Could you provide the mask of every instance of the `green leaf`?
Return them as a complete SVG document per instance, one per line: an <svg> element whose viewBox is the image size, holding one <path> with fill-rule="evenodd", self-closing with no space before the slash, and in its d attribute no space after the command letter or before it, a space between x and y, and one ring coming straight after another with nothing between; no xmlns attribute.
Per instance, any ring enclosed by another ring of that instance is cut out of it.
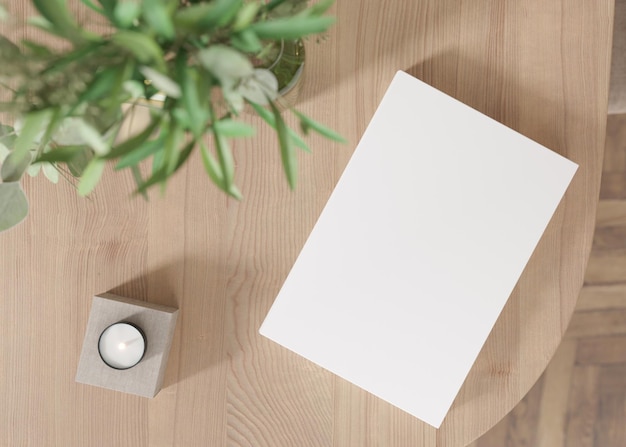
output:
<svg viewBox="0 0 626 447"><path fill-rule="evenodd" d="M250 26L250 27L260 39L297 39L312 34L317 34L325 31L337 20L333 17L329 17L325 16L321 17L307 16L294 16L270 20L263 22L258 22Z"/></svg>
<svg viewBox="0 0 626 447"><path fill-rule="evenodd" d="M117 5L118 1L116 0L98 0L101 5L102 5L103 9L105 12L109 17L113 17L114 11Z"/></svg>
<svg viewBox="0 0 626 447"><path fill-rule="evenodd" d="M135 165L131 167L131 171L135 182L137 187L139 188L143 183L143 179L139 167ZM148 196L146 192L142 190L141 194L145 200L148 200Z"/></svg>
<svg viewBox="0 0 626 447"><path fill-rule="evenodd" d="M278 80L271 70L256 68L254 71L253 75L241 81L236 90L240 94L249 101L261 105L267 105L269 101L275 100L278 95Z"/></svg>
<svg viewBox="0 0 626 447"><path fill-rule="evenodd" d="M185 29L196 32L208 33L216 28L226 26L234 19L242 4L242 0L214 0L209 3L203 3L179 9L174 16L174 22L176 26Z"/></svg>
<svg viewBox="0 0 626 447"><path fill-rule="evenodd" d="M98 130L80 118L76 123L78 132L82 137L85 143L92 148L95 153L99 155L105 155L110 152L110 147Z"/></svg>
<svg viewBox="0 0 626 447"><path fill-rule="evenodd" d="M106 159L111 159L126 155L127 154L139 147L150 137L162 121L158 118L152 118L152 120L149 124L143 131L111 149L109 153L102 157Z"/></svg>
<svg viewBox="0 0 626 447"><path fill-rule="evenodd" d="M224 179L222 171L218 163L212 155L204 141L200 140L200 146L203 164L207 173L212 181L219 187L224 190Z"/></svg>
<svg viewBox="0 0 626 447"><path fill-rule="evenodd" d="M14 151L16 163L20 163L22 159L26 158L30 150L38 141L48 124L51 118L50 109L27 114L24 120L23 126L20 131L19 135L15 141Z"/></svg>
<svg viewBox="0 0 626 447"><path fill-rule="evenodd" d="M68 168L73 176L77 177L81 177L84 171L93 158L94 156L93 152L88 146L83 146L81 150L76 152L75 156L70 160L66 163Z"/></svg>
<svg viewBox="0 0 626 447"><path fill-rule="evenodd" d="M287 127L285 124L280 112L273 102L270 102L270 106L274 115L276 124L276 129L278 136L279 143L281 151L281 157L284 169L290 188L294 189L296 184L297 172L297 159L293 149L291 139L287 131Z"/></svg>
<svg viewBox="0 0 626 447"><path fill-rule="evenodd" d="M105 14L105 11L100 7L99 7L94 3L90 0L81 0L81 2L91 9L101 14Z"/></svg>
<svg viewBox="0 0 626 447"><path fill-rule="evenodd" d="M143 193L150 187L160 182L164 186L167 179L183 165L193 149L195 142L191 141L184 146L178 153L174 150L173 154L175 155L172 172L169 172L169 166L163 166L154 170L152 176L138 187L136 193ZM177 134L178 130L175 129L171 134ZM163 153L162 150L159 154Z"/></svg>
<svg viewBox="0 0 626 447"><path fill-rule="evenodd" d="M270 112L261 106L252 102L248 102L258 115L269 125L276 130L276 121L274 115ZM311 152L310 148L306 144L298 135L298 134L291 129L287 129L294 145L302 149L306 152Z"/></svg>
<svg viewBox="0 0 626 447"><path fill-rule="evenodd" d="M227 46L217 44L202 50L198 54L198 58L200 62L209 72L215 76L223 87L231 87L238 83L241 79L250 76L254 73L254 69L248 57L236 50Z"/></svg>
<svg viewBox="0 0 626 447"><path fill-rule="evenodd" d="M85 169L80 180L78 187L78 191L79 195L84 196L90 194L99 182L104 170L105 164L105 160L98 158L93 158L90 162Z"/></svg>
<svg viewBox="0 0 626 447"><path fill-rule="evenodd" d="M57 29L50 21L45 18L41 16L34 16L36 17L31 17L27 19L27 24L33 26L42 30L48 33L64 39L67 37L66 34L61 31L57 30Z"/></svg>
<svg viewBox="0 0 626 447"><path fill-rule="evenodd" d="M217 131L217 132L223 136L228 138L239 137L249 137L254 136L256 132L255 128L247 124L237 121L230 119L223 119L215 122L213 126Z"/></svg>
<svg viewBox="0 0 626 447"><path fill-rule="evenodd" d="M167 175L169 176L175 171L178 158L177 150L184 136L184 130L174 123L171 127L169 134L165 138L163 151L164 155L164 165Z"/></svg>
<svg viewBox="0 0 626 447"><path fill-rule="evenodd" d="M222 190L231 196L239 200L243 197L242 196L238 188L233 184L228 187L225 186L224 178L219 164L212 155L204 141L200 141L200 148L204 167L212 182Z"/></svg>
<svg viewBox="0 0 626 447"><path fill-rule="evenodd" d="M41 163L45 162L52 163L64 162L65 163L69 162L79 155L87 147L79 145L68 146L58 147L51 150L42 154L34 160L34 163Z"/></svg>
<svg viewBox="0 0 626 447"><path fill-rule="evenodd" d="M21 42L22 44L32 55L40 57L48 57L53 54L51 50L47 47L27 39L23 39Z"/></svg>
<svg viewBox="0 0 626 447"><path fill-rule="evenodd" d="M145 34L139 32L123 30L120 30L111 37L112 41L121 47L132 53L140 62L145 63L153 62L164 69L165 65L161 48L153 38Z"/></svg>
<svg viewBox="0 0 626 447"><path fill-rule="evenodd" d="M335 2L335 0L321 0L309 8L301 12L300 15L320 16L326 12Z"/></svg>
<svg viewBox="0 0 626 447"><path fill-rule="evenodd" d="M9 154L7 158L3 162L0 171L0 176L4 182L18 182L30 164L31 162L31 156L28 154L20 159L17 158L15 152Z"/></svg>
<svg viewBox="0 0 626 447"><path fill-rule="evenodd" d="M162 168L153 173L152 176L140 185L136 192L142 194L148 189L155 184L164 182L167 179L168 175L164 166Z"/></svg>
<svg viewBox="0 0 626 447"><path fill-rule="evenodd" d="M144 96L144 87L142 83L138 81L130 79L123 82L123 90L130 95L130 99L136 99Z"/></svg>
<svg viewBox="0 0 626 447"><path fill-rule="evenodd" d="M134 22L138 19L141 14L141 7L140 3L124 1L117 4L115 7L113 14L116 24L121 28L129 28L133 26Z"/></svg>
<svg viewBox="0 0 626 447"><path fill-rule="evenodd" d="M113 67L107 67L98 73L96 75L92 81L78 98L78 102L89 102L97 100L109 94L121 80L120 77L120 72L124 68L120 66L115 66Z"/></svg>
<svg viewBox="0 0 626 447"><path fill-rule="evenodd" d="M232 26L234 31L240 31L250 25L254 20L261 6L261 3L257 1L252 1L254 2L244 4L242 8L238 12L236 16L235 20Z"/></svg>
<svg viewBox="0 0 626 447"><path fill-rule="evenodd" d="M204 132L209 116L209 112L201 104L199 100L199 94L197 86L197 73L192 71L184 65L180 70L180 76L182 80L182 99L183 105L187 113L190 128L195 138L199 139Z"/></svg>
<svg viewBox="0 0 626 447"><path fill-rule="evenodd" d="M162 0L143 0L142 5L142 14L145 20L154 30L156 34L168 40L174 39L175 35L174 25L168 11L166 3Z"/></svg>
<svg viewBox="0 0 626 447"><path fill-rule="evenodd" d="M234 160L228 141L219 132L216 128L214 128L213 137L223 178L224 191L229 191L233 181L235 168L234 165Z"/></svg>
<svg viewBox="0 0 626 447"><path fill-rule="evenodd" d="M241 51L245 53L256 53L262 50L262 44L260 40L255 33L255 32L249 29L245 29L241 31L233 33L230 36L232 46Z"/></svg>
<svg viewBox="0 0 626 447"><path fill-rule="evenodd" d="M28 201L19 183L15 182L9 183L0 183L0 231L4 231L20 223L28 215Z"/></svg>
<svg viewBox="0 0 626 447"><path fill-rule="evenodd" d="M0 141L5 147L9 149L13 149L15 141L17 137L15 130L13 127L6 125L0 125Z"/></svg>
<svg viewBox="0 0 626 447"><path fill-rule="evenodd" d="M42 163L42 169L45 176L49 181L55 184L57 184L59 180L59 172L55 166L53 164L49 163Z"/></svg>
<svg viewBox="0 0 626 447"><path fill-rule="evenodd" d="M6 21L8 17L8 14L5 8L1 5L0 6L0 21Z"/></svg>
<svg viewBox="0 0 626 447"><path fill-rule="evenodd" d="M3 36L0 36L0 50L2 54L3 59L9 60L21 57L21 52L18 46L10 40Z"/></svg>
<svg viewBox="0 0 626 447"><path fill-rule="evenodd" d="M180 98L181 94L181 88L177 83L167 76L150 67L146 66L143 66L138 69L154 86L166 95L173 98Z"/></svg>
<svg viewBox="0 0 626 447"><path fill-rule="evenodd" d="M186 161L189 157L195 146L196 142L197 141L193 140L188 143L179 151L178 158L176 165L175 171L182 167Z"/></svg>
<svg viewBox="0 0 626 447"><path fill-rule="evenodd" d="M48 65L41 73L42 75L62 72L67 69L69 65L82 59L88 56L101 46L102 42L95 42L81 47L73 51L66 52L60 57L54 60L54 62Z"/></svg>
<svg viewBox="0 0 626 447"><path fill-rule="evenodd" d="M32 0L32 2L41 15L51 23L56 31L57 31L68 37L75 37L79 35L78 26L68 9L66 0Z"/></svg>
<svg viewBox="0 0 626 447"><path fill-rule="evenodd" d="M162 149L164 139L161 134L157 139L143 142L142 144L132 151L123 156L115 167L116 171L130 166L136 165L143 160L153 154Z"/></svg>
<svg viewBox="0 0 626 447"><path fill-rule="evenodd" d="M265 5L264 6L264 10L267 12L271 11L282 4L286 2L288 0L271 0Z"/></svg>
<svg viewBox="0 0 626 447"><path fill-rule="evenodd" d="M11 152L9 150L4 144L0 143L0 163L1 165Z"/></svg>
<svg viewBox="0 0 626 447"><path fill-rule="evenodd" d="M332 130L317 122L300 112L294 109L293 112L300 120L301 127L304 134L308 134L308 129L311 129L323 136L331 140L343 143L347 142L342 136Z"/></svg>

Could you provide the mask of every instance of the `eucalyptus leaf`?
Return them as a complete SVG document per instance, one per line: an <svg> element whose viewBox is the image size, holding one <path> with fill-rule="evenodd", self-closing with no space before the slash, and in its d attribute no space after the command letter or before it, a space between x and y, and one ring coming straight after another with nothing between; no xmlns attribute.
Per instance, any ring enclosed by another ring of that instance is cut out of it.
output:
<svg viewBox="0 0 626 447"><path fill-rule="evenodd" d="M206 123L209 118L209 111L200 104L206 101L199 101L199 94L197 86L197 73L190 71L186 66L181 70L182 84L182 101L188 117L190 127L196 139L200 139L206 127Z"/></svg>
<svg viewBox="0 0 626 447"><path fill-rule="evenodd" d="M91 9L101 14L104 14L105 12L102 8L97 6L92 0L81 0L81 2Z"/></svg>
<svg viewBox="0 0 626 447"><path fill-rule="evenodd" d="M237 88L237 92L241 94L246 100L262 105L266 105L277 98L278 94L278 80L274 74L270 70L264 69L255 69L253 75L241 81Z"/></svg>
<svg viewBox="0 0 626 447"><path fill-rule="evenodd" d="M292 142L283 119L278 109L274 103L270 101L270 106L275 117L276 127L281 153L281 157L284 169L290 188L294 189L296 184L297 174L297 159L292 146Z"/></svg>
<svg viewBox="0 0 626 447"><path fill-rule="evenodd" d="M78 132L83 139L84 143L91 147L97 155L106 155L111 149L109 145L105 140L98 130L80 118L76 122Z"/></svg>
<svg viewBox="0 0 626 447"><path fill-rule="evenodd" d="M340 135L327 127L298 111L294 109L293 112L300 120L301 126L303 133L307 134L309 128L323 136L329 139L342 143L346 143L346 140Z"/></svg>
<svg viewBox="0 0 626 447"><path fill-rule="evenodd" d="M116 170L122 169L131 166L136 165L140 162L161 149L164 141L162 134L157 139L143 142L133 150L122 157L120 159L118 163L115 167Z"/></svg>
<svg viewBox="0 0 626 447"><path fill-rule="evenodd" d="M28 201L19 183L15 182L9 183L0 183L0 231L4 231L20 223L28 215Z"/></svg>
<svg viewBox="0 0 626 447"><path fill-rule="evenodd" d="M120 72L124 68L115 66L113 67L108 67L104 69L96 75L91 83L87 87L79 97L78 102L88 102L97 100L109 94L115 88L116 84L120 82Z"/></svg>
<svg viewBox="0 0 626 447"><path fill-rule="evenodd" d="M297 39L312 34L316 34L327 31L331 25L335 23L335 18L326 16L321 17L311 16L294 16L270 20L263 22L258 22L250 26L250 27L260 39Z"/></svg>
<svg viewBox="0 0 626 447"><path fill-rule="evenodd" d="M161 121L159 118L154 118L143 131L112 148L110 152L102 158L111 159L126 155L142 145L146 141L147 141L159 125Z"/></svg>
<svg viewBox="0 0 626 447"><path fill-rule="evenodd" d="M42 163L42 170L46 178L51 182L55 184L57 184L59 180L59 172L57 168L53 165L50 163L44 162L46 163Z"/></svg>
<svg viewBox="0 0 626 447"><path fill-rule="evenodd" d="M252 102L248 102L251 106L260 117L269 125L276 130L276 122L275 117L272 113L261 106ZM305 142L298 136L298 134L291 129L288 129L288 132L292 140L293 144L306 152L311 152L309 148Z"/></svg>
<svg viewBox="0 0 626 447"><path fill-rule="evenodd" d="M326 12L335 2L335 0L320 0L309 8L305 10L300 13L302 15L316 16L320 16Z"/></svg>
<svg viewBox="0 0 626 447"><path fill-rule="evenodd" d="M147 79L149 79L154 86L168 96L175 98L180 98L182 93L180 86L177 83L167 76L150 67L146 66L142 66L139 70Z"/></svg>
<svg viewBox="0 0 626 447"><path fill-rule="evenodd" d="M226 192L228 192L225 188L224 183L224 179L223 174L221 168L218 163L210 152L207 146L204 141L200 141L200 147L202 158L203 164L208 175L215 185Z"/></svg>
<svg viewBox="0 0 626 447"><path fill-rule="evenodd" d="M178 10L174 16L174 24L182 28L192 31L207 33L218 27L226 26L233 20L240 9L242 4L242 0L214 0L209 3L201 3L184 8Z"/></svg>
<svg viewBox="0 0 626 447"><path fill-rule="evenodd" d="M256 53L262 50L262 44L260 40L257 36L252 30L248 29L244 29L241 31L232 33L230 36L232 46L241 51L248 53Z"/></svg>
<svg viewBox="0 0 626 447"><path fill-rule="evenodd" d="M171 40L175 37L175 30L174 25L168 11L166 3L162 0L142 0L142 14L145 20L158 35L166 39Z"/></svg>
<svg viewBox="0 0 626 447"><path fill-rule="evenodd" d="M258 1L252 1L252 2L244 4L237 14L237 15L233 24L233 31L239 31L249 26L254 20L262 4Z"/></svg>
<svg viewBox="0 0 626 447"><path fill-rule="evenodd" d="M121 30L112 35L112 41L121 47L129 51L142 63L147 63L152 61L160 67L164 67L165 63L163 57L163 53L160 47L154 39L148 35L135 31Z"/></svg>
<svg viewBox="0 0 626 447"><path fill-rule="evenodd" d="M115 7L113 15L116 23L120 28L130 28L139 17L141 14L141 6L139 3L132 1L124 1L117 4Z"/></svg>
<svg viewBox="0 0 626 447"><path fill-rule="evenodd" d="M10 153L9 149L4 145L5 144L0 143L0 163L1 165Z"/></svg>
<svg viewBox="0 0 626 447"><path fill-rule="evenodd" d="M82 152L87 149L84 147L86 146L77 145L73 146L64 146L55 148L38 156L34 161L34 163L47 162L61 162L68 163L76 157Z"/></svg>
<svg viewBox="0 0 626 447"><path fill-rule="evenodd" d="M133 80L126 80L123 84L123 90L130 95L130 99L137 99L144 96L144 89L143 85L139 81Z"/></svg>
<svg viewBox="0 0 626 447"><path fill-rule="evenodd" d="M4 160L0 169L0 176L3 182L18 182L29 166L31 162L31 155L27 153L25 157L17 158L15 152L13 152Z"/></svg>
<svg viewBox="0 0 626 447"><path fill-rule="evenodd" d="M131 166L131 171L137 187L138 189L143 183L143 179L141 173L141 172L138 166ZM145 200L148 200L148 196L146 192L142 190L141 194Z"/></svg>
<svg viewBox="0 0 626 447"><path fill-rule="evenodd" d="M205 49L201 50L198 54L199 61L209 72L215 76L223 87L228 88L234 86L242 79L250 76L254 73L254 69L248 57L233 48L223 45L217 44Z"/></svg>
<svg viewBox="0 0 626 447"><path fill-rule="evenodd" d="M214 135L214 141L223 178L224 191L228 191L233 182L235 168L234 165L234 158L227 140L224 136L220 134L218 130L214 128L213 137Z"/></svg>
<svg viewBox="0 0 626 447"><path fill-rule="evenodd" d="M71 15L66 0L32 0L34 5L41 15L50 22L56 31L68 37L75 38L80 35L77 24Z"/></svg>
<svg viewBox="0 0 626 447"><path fill-rule="evenodd" d="M73 176L78 178L82 176L84 171L94 157L93 151L89 147L85 146L81 150L77 150L75 155L70 160L66 162L68 168Z"/></svg>
<svg viewBox="0 0 626 447"><path fill-rule="evenodd" d="M233 112L238 115L242 111L244 107L245 103L243 96L235 89L231 87L224 87L222 91L224 98Z"/></svg>
<svg viewBox="0 0 626 447"><path fill-rule="evenodd" d="M228 119L223 119L215 122L213 126L217 131L217 132L223 136L228 138L239 137L249 137L254 136L256 132L255 128L249 125L236 120Z"/></svg>
<svg viewBox="0 0 626 447"><path fill-rule="evenodd" d="M51 118L50 110L43 109L45 110L29 113L24 119L18 136L15 142L14 150L16 163L27 156L29 151L35 143L38 143L44 132Z"/></svg>
<svg viewBox="0 0 626 447"><path fill-rule="evenodd" d="M80 180L78 187L78 191L79 195L84 196L90 194L99 182L104 170L105 164L105 160L97 158L93 158L90 162L85 169Z"/></svg>
<svg viewBox="0 0 626 447"><path fill-rule="evenodd" d="M118 0L98 0L98 2L102 5L103 9L107 15L107 16L112 17L113 17L114 11L118 3ZM121 0L124 1L126 0Z"/></svg>

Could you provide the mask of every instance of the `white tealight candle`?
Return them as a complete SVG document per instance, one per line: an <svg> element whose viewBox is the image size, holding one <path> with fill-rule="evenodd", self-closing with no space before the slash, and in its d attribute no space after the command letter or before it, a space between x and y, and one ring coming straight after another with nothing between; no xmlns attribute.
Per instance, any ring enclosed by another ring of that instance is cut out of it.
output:
<svg viewBox="0 0 626 447"><path fill-rule="evenodd" d="M127 369L136 365L143 357L146 347L146 341L143 332L137 327L131 324L120 322L107 327L101 334L98 344L99 353L103 361L109 366L116 369Z"/></svg>

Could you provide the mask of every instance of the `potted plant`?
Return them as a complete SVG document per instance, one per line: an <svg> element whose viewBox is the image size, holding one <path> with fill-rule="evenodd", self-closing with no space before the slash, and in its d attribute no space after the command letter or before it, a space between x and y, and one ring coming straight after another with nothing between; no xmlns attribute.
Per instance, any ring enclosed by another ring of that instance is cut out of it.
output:
<svg viewBox="0 0 626 447"><path fill-rule="evenodd" d="M234 183L234 164L229 142L233 138L254 136L255 129L237 118L247 107L275 130L287 181L292 189L296 183L295 148L308 149L299 134L285 124L282 114L286 109L298 116L301 133L306 134L311 130L333 140L342 141L340 136L282 101L281 94L296 81L303 62L301 38L325 32L335 21L324 14L334 1L323 0L309 8L304 0L81 0L82 4L106 20L107 32L96 33L76 22L65 0L31 0L40 15L31 19L28 23L63 41L61 46L27 40L16 43L0 35L0 86L11 95L0 106L14 118L13 126L0 125L0 231L16 225L28 214L28 202L19 182L25 173L34 175L41 170L54 183L61 177L76 178L78 194L88 195L100 180L105 164L114 160L116 169L130 169L136 182L136 192L144 195L151 186L162 185L183 165L194 150L199 150L206 172L215 185L232 197L240 198L241 194ZM160 97L159 106L151 109L149 123L131 137L123 137L118 130L136 105L152 98ZM151 159L151 171L143 174L138 165ZM291 57L276 58L276 54L285 55L285 47L293 50ZM0 10L0 18L7 18L6 10Z"/></svg>

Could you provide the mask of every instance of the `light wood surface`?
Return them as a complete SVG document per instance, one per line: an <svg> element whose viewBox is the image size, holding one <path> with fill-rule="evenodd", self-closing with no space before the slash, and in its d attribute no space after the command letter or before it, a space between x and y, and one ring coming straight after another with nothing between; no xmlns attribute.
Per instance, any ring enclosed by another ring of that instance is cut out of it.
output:
<svg viewBox="0 0 626 447"><path fill-rule="evenodd" d="M133 184L130 175L106 171L104 180L89 200L78 198L70 184L50 185L42 178L27 182L26 189L33 208L27 222L0 237L0 396L0 446L251 446L255 447L396 446L464 446L489 429L520 401L548 364L572 315L591 245L599 187L607 105L613 0L571 0L508 2L497 0L363 0L359 2L339 1L334 9L339 23L322 43L309 42L305 82L298 104L304 112L334 127L350 141L345 147L311 137L312 155L301 155L298 190L290 193L283 178L275 135L264 128L255 139L236 143L237 181L246 199L240 203L227 199L207 181L197 154L169 185L165 197L147 203L128 196ZM384 92L398 68L408 72L580 164L579 171L488 340L441 429L436 430L265 339L257 331ZM151 400L74 383L74 379L92 294L106 291L181 308L163 391Z"/></svg>
<svg viewBox="0 0 626 447"><path fill-rule="evenodd" d="M524 398L506 417L469 447L626 447L626 255L624 248L626 241L626 194L618 195L609 186L615 184L615 177L603 177L593 245L583 288L573 317L562 342L543 375ZM626 127L626 115L610 115L608 119L603 173L621 174L621 182L626 185L626 141L623 137ZM621 269L611 270L607 276L605 257L610 256Z"/></svg>

